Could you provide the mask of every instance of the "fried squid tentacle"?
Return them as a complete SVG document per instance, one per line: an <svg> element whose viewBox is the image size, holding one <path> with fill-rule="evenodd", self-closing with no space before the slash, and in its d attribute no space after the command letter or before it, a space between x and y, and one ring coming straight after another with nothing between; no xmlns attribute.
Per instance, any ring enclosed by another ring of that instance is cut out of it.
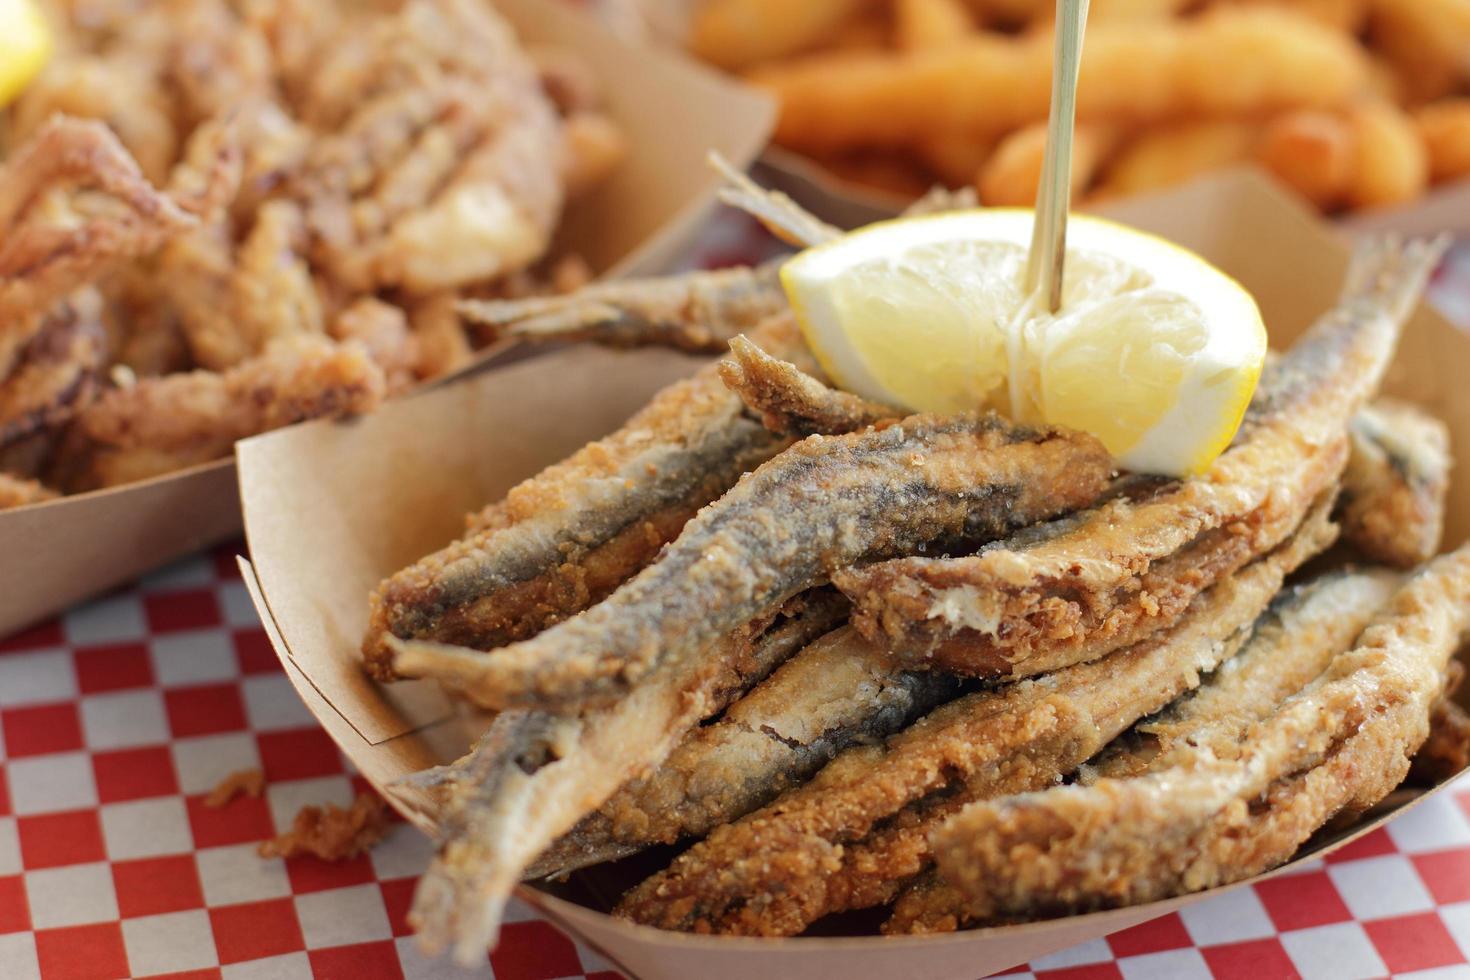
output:
<svg viewBox="0 0 1470 980"><path fill-rule="evenodd" d="M1345 541L1371 559L1398 567L1410 568L1431 558L1440 548L1451 465L1448 430L1443 423L1406 404L1381 401L1361 411L1351 426L1352 452L1343 480L1344 488L1341 519Z"/></svg>
<svg viewBox="0 0 1470 980"><path fill-rule="evenodd" d="M1202 727L1137 779L1111 779L974 804L933 834L933 842L942 872L976 902L987 903L1000 914L1097 908L1146 902L1250 877L1284 861L1333 815L1368 810L1405 778L1411 757L1428 736L1430 709L1442 690L1444 670L1470 625L1470 547L1425 565L1389 602L1351 648L1335 658L1319 676L1263 719L1243 726L1235 718Z"/></svg>
<svg viewBox="0 0 1470 980"><path fill-rule="evenodd" d="M415 777L418 782L437 788L445 803L441 820L442 851L420 884L411 918L427 945L439 949L452 943L457 956L467 963L483 960L484 950L493 943L506 899L529 865L546 846L606 800L622 783L655 767L695 724L723 707L806 644L827 630L845 613L845 603L829 592L800 597L771 621L750 623L721 640L701 657L683 657L656 683L643 685L615 705L574 716L557 716L538 711L502 712L472 753L452 766Z"/></svg>
<svg viewBox="0 0 1470 980"><path fill-rule="evenodd" d="M731 358L721 362L720 373L725 383L772 431L803 436L818 434L836 435L853 432L901 417L904 412L870 402L856 395L830 388L795 365L766 353L741 335L730 340Z"/></svg>
<svg viewBox="0 0 1470 980"><path fill-rule="evenodd" d="M1290 571L1330 544L1335 536L1324 502L1289 544L1199 596L1186 618L1155 638L1107 658L1001 688L967 695L938 709L883 744L849 749L803 786L790 791L765 808L718 829L623 898L615 913L642 923L675 930L754 935L794 935L827 913L892 901L904 885L931 865L926 833L937 821L969 800L1052 785L1137 720L1169 703L1237 650Z"/></svg>
<svg viewBox="0 0 1470 980"><path fill-rule="evenodd" d="M986 677L1022 677L1099 657L1173 620L1199 591L1281 541L1317 496L1337 481L1347 457L1347 423L1373 394L1392 355L1401 326L1443 249L1442 243L1400 244L1387 240L1367 243L1355 254L1342 299L1288 353L1270 364L1239 440L1202 477L1164 485L1144 501L1120 497L1063 532L1024 549L999 545L972 556L948 560L911 557L843 572L835 580L855 603L854 621L860 631L921 662Z"/></svg>
<svg viewBox="0 0 1470 980"><path fill-rule="evenodd" d="M486 649L526 637L602 599L656 556L700 508L721 495L745 473L790 445L745 416L739 399L725 389L713 365L665 389L620 429L512 489L506 499L476 516L468 535L392 576L379 586L371 600L370 627L362 649L369 670L381 679L393 678L388 637L427 639ZM788 356L800 356L801 348L794 324L776 319L753 334L758 343Z"/></svg>
<svg viewBox="0 0 1470 980"><path fill-rule="evenodd" d="M0 246L0 321L8 328L44 311L117 260L147 255L199 224L197 216L176 200L154 187L141 172L135 160L103 123L60 117L51 120L9 158L0 179L0 227L6 230Z"/></svg>
<svg viewBox="0 0 1470 980"><path fill-rule="evenodd" d="M617 698L685 651L696 650L853 563L910 552L934 542L989 539L1092 502L1107 486L1114 464L1105 449L1090 435L1016 425L993 415L915 416L888 427L840 437L809 437L753 472L694 519L656 561L593 608L538 635L488 654L424 643L402 643L394 668L407 675L453 675L455 687L483 706L501 709L527 704L573 707Z"/></svg>
<svg viewBox="0 0 1470 980"><path fill-rule="evenodd" d="M787 302L780 288L777 262L752 268L739 267L667 277L629 280L593 285L570 295L513 300L465 300L458 305L461 316L493 336L538 340L591 340L622 347L656 344L694 352L722 353L733 336L749 331L768 318L787 310Z"/></svg>
<svg viewBox="0 0 1470 980"><path fill-rule="evenodd" d="M1402 577L1386 571L1331 573L1278 595L1239 653L1221 665L1200 687L1113 741L1101 755L1079 771L1083 782L1141 774L1191 739L1196 730L1234 720L1243 726L1268 714L1317 675L1338 655L1349 647L1402 582ZM883 929L888 934L947 932L984 923L994 910L985 902L977 903L933 870L903 891Z"/></svg>
<svg viewBox="0 0 1470 980"><path fill-rule="evenodd" d="M73 301L60 304L44 319L38 332L20 350L8 377L0 379L0 449L52 429L70 420L96 389L109 352L105 330L97 318L99 304L96 295L87 291L78 294Z"/></svg>
<svg viewBox="0 0 1470 980"><path fill-rule="evenodd" d="M542 856L528 876L544 877L627 856L655 843L673 843L685 836L700 836L753 810L806 779L847 747L891 734L960 692L959 680L933 671L905 671L890 656L844 625L809 645L743 698L733 704L717 722L694 730L651 775L630 782Z"/></svg>
<svg viewBox="0 0 1470 980"><path fill-rule="evenodd" d="M80 490L137 480L230 455L235 441L311 418L347 416L372 411L384 395L382 372L358 344L337 345L320 338L294 338L273 343L264 353L224 373L198 371L148 379L106 391L79 413L69 437L75 440L79 472L67 473L67 483Z"/></svg>

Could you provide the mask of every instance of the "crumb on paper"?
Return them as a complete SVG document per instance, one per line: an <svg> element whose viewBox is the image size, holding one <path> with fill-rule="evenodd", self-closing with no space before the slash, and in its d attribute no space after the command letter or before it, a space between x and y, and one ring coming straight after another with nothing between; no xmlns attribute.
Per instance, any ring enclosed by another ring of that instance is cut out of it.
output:
<svg viewBox="0 0 1470 980"><path fill-rule="evenodd" d="M354 857L375 845L385 835L388 824L388 808L381 798L371 793L360 793L347 810L331 804L323 806L305 806L297 814L290 830L260 844L258 851L262 857L288 857L310 854L329 862Z"/></svg>
<svg viewBox="0 0 1470 980"><path fill-rule="evenodd" d="M204 800L205 806L211 808L221 808L242 794L251 798L259 798L263 793L265 781L263 770L258 769L236 770L220 781Z"/></svg>

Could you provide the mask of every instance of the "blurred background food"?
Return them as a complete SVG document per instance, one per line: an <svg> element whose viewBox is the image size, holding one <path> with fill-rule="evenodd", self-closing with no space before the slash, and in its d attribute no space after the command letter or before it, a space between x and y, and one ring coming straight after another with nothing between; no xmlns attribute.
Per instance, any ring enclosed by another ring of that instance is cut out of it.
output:
<svg viewBox="0 0 1470 980"><path fill-rule="evenodd" d="M1432 186L1470 176L1470 0L1093 0L1083 58L1074 182L1082 204L1166 186L1221 167L1254 163L1271 171L1328 213L1401 204L1419 198ZM954 188L974 184L986 205L1031 205L1041 165L1051 66L1052 0L697 0L687 12L687 44L696 55L773 93L783 106L776 142L815 161L837 178L903 198L916 197L937 181Z"/></svg>
<svg viewBox="0 0 1470 980"><path fill-rule="evenodd" d="M32 60L19 79L0 129L0 508L144 478L228 455L235 440L305 418L368 411L383 397L465 365L482 339L467 333L453 307L460 297L516 297L576 288L590 277L584 262L551 246L566 203L604 178L624 156L624 136L602 107L599 82L571 52L524 47L492 4L479 0L44 0L0 2L0 55L19 44ZM48 20L49 31L36 30L35 8Z"/></svg>

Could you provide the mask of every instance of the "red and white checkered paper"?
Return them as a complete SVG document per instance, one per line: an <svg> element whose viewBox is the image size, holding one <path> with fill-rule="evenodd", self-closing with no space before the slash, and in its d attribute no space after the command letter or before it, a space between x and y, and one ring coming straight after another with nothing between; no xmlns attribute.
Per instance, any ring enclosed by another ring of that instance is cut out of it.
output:
<svg viewBox="0 0 1470 980"><path fill-rule="evenodd" d="M404 918L415 880L431 856L427 840L402 822L373 852L348 862L260 859L255 844L287 826L300 805L350 802L358 783L282 675L235 570L233 547L176 566L0 644L0 980L82 980L166 976L233 979L494 977L505 980L617 976L610 965L521 906L513 907L499 947L480 971L462 971L416 954ZM1009 977L1051 980L1220 978L1338 980L1389 976L1470 980L1470 779L1326 861L1044 959ZM698 253L705 264L727 264L770 249L742 218L712 224ZM263 799L238 799L221 810L203 807L202 797L231 771L262 767L269 783ZM1440 300L1470 323L1470 252L1459 252L1439 281Z"/></svg>

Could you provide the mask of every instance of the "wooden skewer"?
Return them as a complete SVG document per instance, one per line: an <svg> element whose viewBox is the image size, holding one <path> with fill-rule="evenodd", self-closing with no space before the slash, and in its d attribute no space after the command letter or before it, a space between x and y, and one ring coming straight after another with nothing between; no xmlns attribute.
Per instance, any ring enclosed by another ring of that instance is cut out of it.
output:
<svg viewBox="0 0 1470 980"><path fill-rule="evenodd" d="M1025 284L1028 296L1040 290L1049 311L1055 314L1061 303L1065 257L1067 220L1071 197L1072 146L1075 127L1077 87L1084 32L1089 0L1057 0L1054 65L1045 155L1037 197L1032 237L1026 269Z"/></svg>

